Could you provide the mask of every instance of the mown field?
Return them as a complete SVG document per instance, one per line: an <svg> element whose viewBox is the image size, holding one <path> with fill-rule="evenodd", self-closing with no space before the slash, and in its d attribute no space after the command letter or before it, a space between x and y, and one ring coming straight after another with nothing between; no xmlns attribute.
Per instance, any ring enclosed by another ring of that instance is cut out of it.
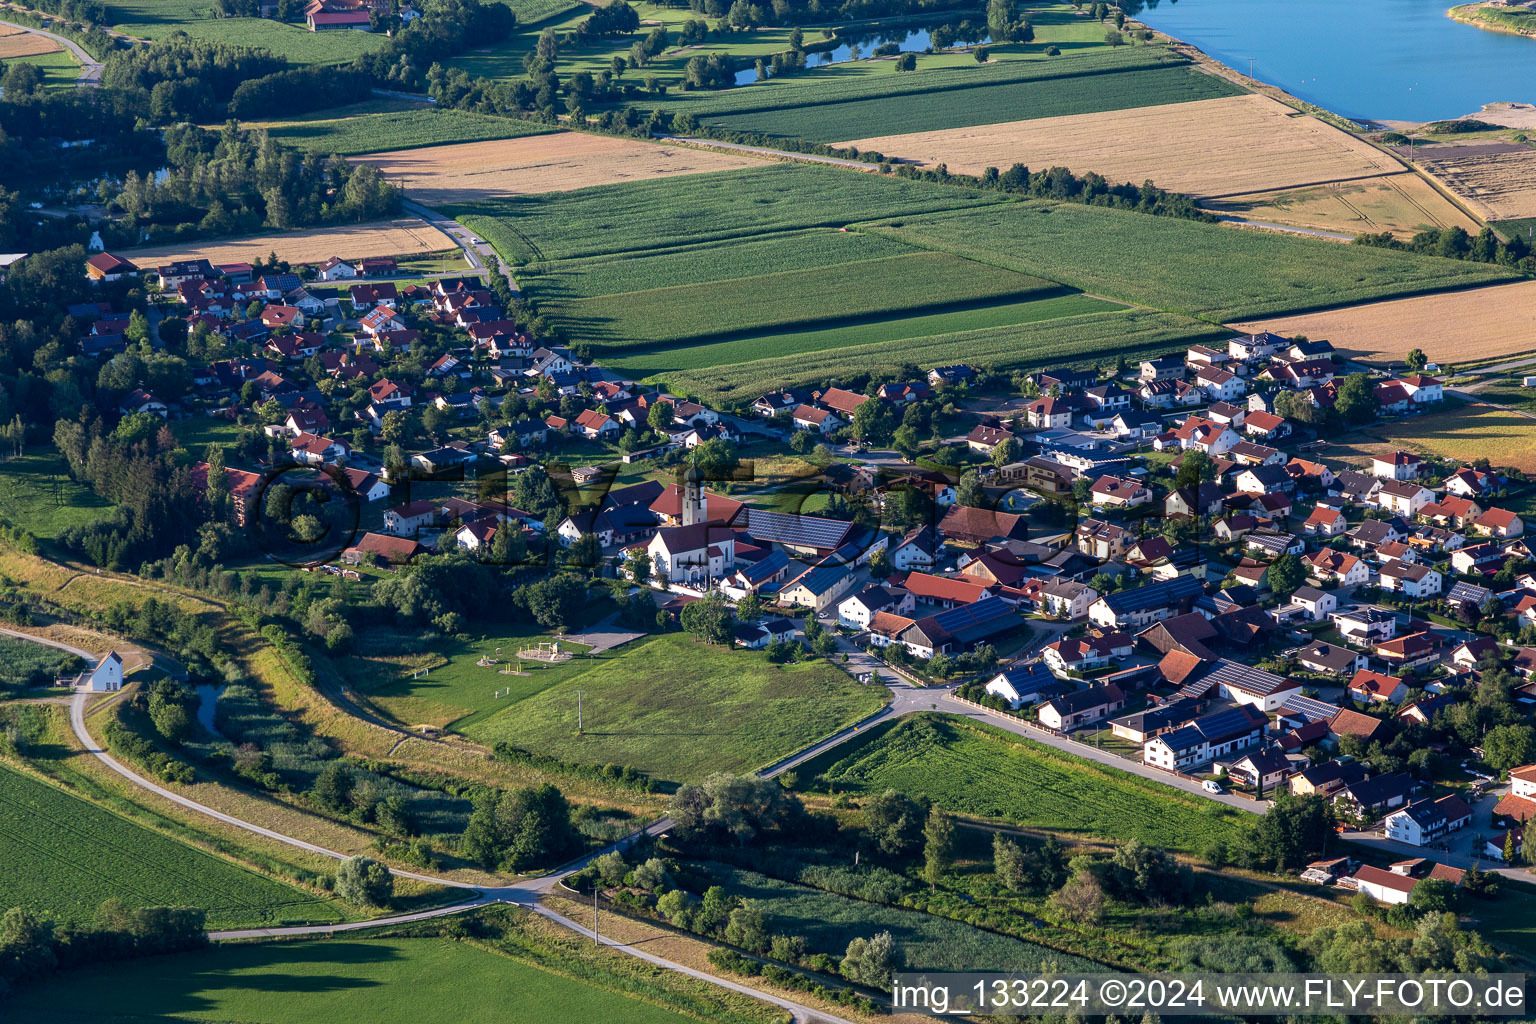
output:
<svg viewBox="0 0 1536 1024"><path fill-rule="evenodd" d="M23 529L42 539L53 539L69 527L93 522L109 514L112 506L92 491L69 478L63 458L54 448L36 448L21 456L0 461L0 520Z"/></svg>
<svg viewBox="0 0 1536 1024"><path fill-rule="evenodd" d="M330 154L352 155L446 144L511 138L550 133L560 130L555 126L458 110L413 109L405 111L372 113L359 116L276 125L267 130L271 137L285 143Z"/></svg>
<svg viewBox="0 0 1536 1024"><path fill-rule="evenodd" d="M180 4L173 2L174 11L156 13L147 5L135 5L135 9L150 15L145 20L121 21L113 25L115 31L150 40L162 40L179 31L197 40L266 49L295 64L324 65L346 64L359 56L382 48L389 40L385 35L358 31L311 32L301 24L258 18L215 18L198 16L198 10L212 5L202 3Z"/></svg>
<svg viewBox="0 0 1536 1024"><path fill-rule="evenodd" d="M23 906L58 920L88 920L104 900L114 897L133 907L160 905L193 906L207 910L209 924L216 927L339 920L338 912L330 905L302 891L257 874L139 826L69 794L0 765L0 907Z"/></svg>
<svg viewBox="0 0 1536 1024"><path fill-rule="evenodd" d="M702 123L730 130L831 142L877 136L892 136L1030 119L1099 113L1153 105L1175 104L1237 95L1239 90L1225 81L1183 66L1170 66L1123 72L1021 80L973 88L911 94L728 115L700 116ZM1026 164L1045 162L1033 159L1029 147L1019 147L1015 159ZM870 144L859 147L881 152L901 152L895 145Z"/></svg>
<svg viewBox="0 0 1536 1024"><path fill-rule="evenodd" d="M675 179L599 186L566 193L508 197L446 206L443 210L482 235L507 260L515 264L618 253L816 227L839 227L857 220L991 206L1002 200L997 193L895 179L804 164L776 164L736 171L692 175Z"/></svg>
<svg viewBox="0 0 1536 1024"><path fill-rule="evenodd" d="M60 49L52 52L20 57L10 58L6 63L25 63L37 67L43 76L43 83L45 91L51 91L77 88L80 71L80 66L67 50Z"/></svg>
<svg viewBox="0 0 1536 1024"><path fill-rule="evenodd" d="M680 371L705 371L730 366L730 374L744 368L736 365L801 355L826 355L842 374L858 369L858 360L837 357L838 350L856 347L869 349L863 354L890 353L880 357L905 360L903 349L911 338L923 344L939 333L953 338L965 335L966 354L982 352L980 345L968 347L1001 328L1019 329L1045 321L1125 310L1123 305L1072 292L957 309L901 315L864 317L855 322L804 330L761 332L727 340L643 351L624 351L604 358L604 365L628 376L669 379ZM1014 329L1013 337L1027 337L1029 333Z"/></svg>
<svg viewBox="0 0 1536 1024"><path fill-rule="evenodd" d="M788 330L885 314L983 304L987 302L1062 293L1060 285L942 253L917 252L871 260L738 279L607 295L559 306L554 313L573 335L592 341L600 351L615 352L683 344L769 329Z"/></svg>
<svg viewBox="0 0 1536 1024"><path fill-rule="evenodd" d="M544 1024L552 1020L633 1022L637 1024L686 1024L695 1018L558 975L466 943L437 938L415 939L343 939L225 945L198 952L77 971L20 993L10 1005L16 1020L47 1020L61 1024L156 1019L252 1024L334 1024L339 1021L474 1021L486 1024Z"/></svg>
<svg viewBox="0 0 1536 1024"><path fill-rule="evenodd" d="M924 368L958 361L1002 371L1043 367L1049 363L1088 365L1111 362L1122 353L1128 361L1227 336L1232 332L1175 314L1144 310L1123 310L1062 317L1049 320L918 337L896 338L824 351L814 350L725 365L706 366L662 374L675 393L695 396L723 407L744 406L766 391L786 387L807 387L848 380L877 367L911 365Z"/></svg>
<svg viewBox="0 0 1536 1024"><path fill-rule="evenodd" d="M924 715L873 730L870 737L825 755L832 763L816 762L827 784L838 792L875 793L892 787L909 794L924 794L948 811L1050 830L1120 840L1134 837L1150 845L1188 851L1199 851L1213 837L1230 836L1244 827L1243 816L1236 811L1147 780L955 718Z"/></svg>
<svg viewBox="0 0 1536 1024"><path fill-rule="evenodd" d="M762 902L771 933L805 936L809 950L839 956L854 937L868 938L878 931L890 931L902 968L915 971L1002 971L1039 972L1048 964L1065 973L1100 971L1103 967L1090 960L952 920L915 911L869 903L772 878L716 862L699 865L731 894Z"/></svg>
<svg viewBox="0 0 1536 1024"><path fill-rule="evenodd" d="M1278 315L1510 279L1515 275L1499 267L1279 234L1235 230L1223 226L1098 207L1031 200L976 210L959 210L860 226L915 245L956 253L1100 295L1218 321Z"/></svg>
<svg viewBox="0 0 1536 1024"><path fill-rule="evenodd" d="M885 689L861 685L825 660L785 666L772 665L763 654L700 644L683 634L668 634L635 642L544 689L463 730L471 738L489 745L501 740L534 752L586 763L628 765L670 781L695 781L714 771L746 772L770 763L881 708L887 696ZM583 691L584 733L577 735L577 690Z"/></svg>

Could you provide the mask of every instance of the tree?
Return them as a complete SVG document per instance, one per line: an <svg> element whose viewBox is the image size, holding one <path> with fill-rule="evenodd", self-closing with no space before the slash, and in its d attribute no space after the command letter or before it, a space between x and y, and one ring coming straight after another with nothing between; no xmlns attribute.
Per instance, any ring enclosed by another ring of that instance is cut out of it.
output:
<svg viewBox="0 0 1536 1024"><path fill-rule="evenodd" d="M1107 29L1104 35L1104 42L1112 47L1118 47L1125 44L1125 37L1123 33L1117 29Z"/></svg>
<svg viewBox="0 0 1536 1024"><path fill-rule="evenodd" d="M999 883L1008 889L1016 891L1026 888L1027 876L1024 854L1018 842L1005 837L1000 833L995 833L993 846L994 864L994 873Z"/></svg>
<svg viewBox="0 0 1536 1024"><path fill-rule="evenodd" d="M894 431L892 439L892 446L908 463L914 459L919 449L919 441L916 429L912 426L905 423Z"/></svg>
<svg viewBox="0 0 1536 1024"><path fill-rule="evenodd" d="M621 883L628 872L628 866L622 854L618 851L609 851L594 859L592 866L604 883L608 885L617 885Z"/></svg>
<svg viewBox="0 0 1536 1024"><path fill-rule="evenodd" d="M410 439L409 421L404 411L400 410L391 410L382 417L380 432L381 439L388 445L403 445Z"/></svg>
<svg viewBox="0 0 1536 1024"><path fill-rule="evenodd" d="M652 561L647 551L639 551L630 557L626 563L632 579L635 584L643 586L649 581L652 571Z"/></svg>
<svg viewBox="0 0 1536 1024"><path fill-rule="evenodd" d="M679 788L670 799L669 812L678 833L684 836L729 836L743 846L762 831L782 827L801 812L800 802L772 780L755 776L737 777L722 772L710 776L701 784L689 784Z"/></svg>
<svg viewBox="0 0 1536 1024"><path fill-rule="evenodd" d="M873 398L865 401L855 408L852 418L852 430L855 438L866 443L875 444L884 444L889 442L896 426L894 414L887 402Z"/></svg>
<svg viewBox="0 0 1536 1024"><path fill-rule="evenodd" d="M1483 738L1484 761L1496 771L1502 773L1512 768L1536 761L1536 730L1530 726L1511 724L1491 728Z"/></svg>
<svg viewBox="0 0 1536 1024"><path fill-rule="evenodd" d="M344 811L350 807L350 796L356 781L351 767L342 761L329 761L319 772L311 789L310 794L321 807L333 811Z"/></svg>
<svg viewBox="0 0 1536 1024"><path fill-rule="evenodd" d="M975 470L967 470L962 474L956 489L957 496L956 500L959 505L978 508L985 507L986 499L985 491Z"/></svg>
<svg viewBox="0 0 1536 1024"><path fill-rule="evenodd" d="M1247 839L1249 852L1257 863L1283 871L1298 868L1321 853L1329 837L1333 834L1334 820L1332 806L1319 796L1295 797L1282 792L1277 796L1268 812L1258 818Z"/></svg>
<svg viewBox="0 0 1536 1024"><path fill-rule="evenodd" d="M708 595L683 607L679 615L680 623L685 631L710 644L727 644L731 637L731 614L729 606L722 594L712 590Z"/></svg>
<svg viewBox="0 0 1536 1024"><path fill-rule="evenodd" d="M1456 908L1457 891L1455 886L1447 880L1435 878L1426 878L1419 881L1409 893L1408 905L1414 910L1422 914L1454 912Z"/></svg>
<svg viewBox="0 0 1536 1024"><path fill-rule="evenodd" d="M1407 368L1412 371L1422 371L1428 363L1428 359L1422 349L1418 348L1412 348L1405 358L1405 364Z"/></svg>
<svg viewBox="0 0 1536 1024"><path fill-rule="evenodd" d="M1049 904L1063 919L1076 924L1095 925L1102 923L1104 918L1105 898L1103 887L1090 870L1080 870L1064 885L1049 898Z"/></svg>
<svg viewBox="0 0 1536 1024"><path fill-rule="evenodd" d="M1347 422L1356 424L1369 422L1376 419L1379 411L1379 405L1371 378L1363 372L1348 374L1338 386L1334 408L1335 412Z"/></svg>
<svg viewBox="0 0 1536 1024"><path fill-rule="evenodd" d="M843 976L857 984L885 989L890 987L890 975L896 964L894 941L889 931L880 931L868 940L858 937L850 941L839 969Z"/></svg>
<svg viewBox="0 0 1536 1024"><path fill-rule="evenodd" d="M895 70L898 72L909 72L915 70L917 65L915 53L906 52L899 55L895 64Z"/></svg>
<svg viewBox="0 0 1536 1024"><path fill-rule="evenodd" d="M383 907L387 905L393 893L393 876L382 862L365 856L353 856L342 862L336 871L335 891L342 898L355 905Z"/></svg>
<svg viewBox="0 0 1536 1024"><path fill-rule="evenodd" d="M878 851L890 855L901 856L912 852L918 844L923 826L922 809L913 799L894 789L888 789L883 793L868 800L864 806L865 833Z"/></svg>
<svg viewBox="0 0 1536 1024"><path fill-rule="evenodd" d="M1308 425L1318 425L1326 419L1326 412L1312 402L1307 393L1293 390L1285 390L1276 394L1273 403L1275 414Z"/></svg>
<svg viewBox="0 0 1536 1024"><path fill-rule="evenodd" d="M1203 482L1207 482L1214 478L1215 467L1209 456L1203 451L1196 449L1189 449L1182 454L1179 466L1174 479L1174 487L1179 489L1188 488L1193 489Z"/></svg>
<svg viewBox="0 0 1536 1024"><path fill-rule="evenodd" d="M1299 556L1292 554L1284 554L1275 559L1269 566L1268 575L1270 586L1275 595L1282 599L1287 598L1306 581L1306 569Z"/></svg>
<svg viewBox="0 0 1536 1024"><path fill-rule="evenodd" d="M952 867L954 839L952 821L935 805L930 810L924 832L925 841L924 852L925 861L924 875L932 887Z"/></svg>
<svg viewBox="0 0 1536 1024"><path fill-rule="evenodd" d="M990 462L994 467L1001 468L1019 460L1022 447L1019 441L1012 437L1007 437L994 446L990 456Z"/></svg>
<svg viewBox="0 0 1536 1024"><path fill-rule="evenodd" d="M765 953L771 946L771 937L767 927L766 918L760 900L746 900L739 906L730 911L725 930L726 941L736 946L758 953Z"/></svg>

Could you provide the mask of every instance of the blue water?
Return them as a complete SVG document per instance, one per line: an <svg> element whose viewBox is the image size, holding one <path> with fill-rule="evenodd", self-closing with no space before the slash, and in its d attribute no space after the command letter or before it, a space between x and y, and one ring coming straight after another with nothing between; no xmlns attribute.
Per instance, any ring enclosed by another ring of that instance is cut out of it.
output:
<svg viewBox="0 0 1536 1024"><path fill-rule="evenodd" d="M871 57L876 48L887 43L896 43L901 51L921 53L929 49L931 42L930 32L926 28L907 31L896 28L858 35L847 31L838 34L838 38L845 41L830 50L807 51L806 56L806 68L815 68L852 60L855 45L862 59ZM735 73L735 85L747 85L757 81L755 66ZM985 35L976 45L981 45L988 41ZM814 42L812 38L807 38L807 44Z"/></svg>
<svg viewBox="0 0 1536 1024"><path fill-rule="evenodd" d="M1351 118L1420 121L1447 119L1470 114L1492 101L1536 102L1536 39L1492 32L1451 20L1445 13L1457 0L1199 0L1162 0L1142 6L1135 16L1145 24L1191 44L1231 67L1252 74L1301 98Z"/></svg>

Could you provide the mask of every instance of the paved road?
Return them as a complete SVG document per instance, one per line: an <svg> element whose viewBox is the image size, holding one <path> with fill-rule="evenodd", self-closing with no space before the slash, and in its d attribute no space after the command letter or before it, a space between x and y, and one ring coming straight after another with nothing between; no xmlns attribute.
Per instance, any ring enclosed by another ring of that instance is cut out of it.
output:
<svg viewBox="0 0 1536 1024"><path fill-rule="evenodd" d="M98 86L103 66L72 40L49 31L17 23L0 20L0 24L20 29L26 32L43 36L58 43L71 53L81 65L81 71L77 85L82 86Z"/></svg>
<svg viewBox="0 0 1536 1024"><path fill-rule="evenodd" d="M762 156L825 164L872 173L879 173L878 165L853 160L780 150L770 148L731 143L702 138L690 137L654 132L652 138L710 148L749 153Z"/></svg>
<svg viewBox="0 0 1536 1024"><path fill-rule="evenodd" d="M487 267L486 257L494 257L495 253L492 247L473 232L458 222L413 200L406 199L403 203L404 211L425 220L449 237L463 252L471 267L482 270ZM500 271L514 294L518 294L520 290L510 268L504 264L500 264Z"/></svg>

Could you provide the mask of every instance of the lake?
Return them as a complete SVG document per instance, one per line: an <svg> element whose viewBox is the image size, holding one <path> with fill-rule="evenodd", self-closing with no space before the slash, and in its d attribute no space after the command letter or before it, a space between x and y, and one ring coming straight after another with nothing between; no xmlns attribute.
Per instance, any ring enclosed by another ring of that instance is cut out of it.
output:
<svg viewBox="0 0 1536 1024"><path fill-rule="evenodd" d="M853 60L856 47L861 58L869 58L877 47L893 43L902 52L922 53L931 47L931 38L929 28L909 29L898 27L883 29L877 27L872 31L858 32L854 30L844 30L837 33L838 46L824 50L806 50L806 68L816 68ZM748 68L735 73L735 85L748 85L757 81L755 68ZM989 37L983 34L980 39L965 41L979 46L989 42ZM822 40L808 40L808 46L814 46Z"/></svg>
<svg viewBox="0 0 1536 1024"><path fill-rule="evenodd" d="M1140 5L1134 16L1149 26L1195 46L1236 70L1253 75L1302 99L1354 119L1425 121L1455 118L1478 111L1485 103L1499 101L1536 102L1536 39L1492 32L1446 18L1454 0L1291 0L1160 0Z"/></svg>

